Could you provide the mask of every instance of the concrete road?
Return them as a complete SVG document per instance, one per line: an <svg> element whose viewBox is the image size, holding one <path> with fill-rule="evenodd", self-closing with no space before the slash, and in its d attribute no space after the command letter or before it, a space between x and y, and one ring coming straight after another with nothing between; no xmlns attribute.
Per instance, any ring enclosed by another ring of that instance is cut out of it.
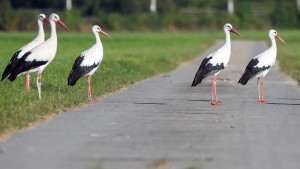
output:
<svg viewBox="0 0 300 169"><path fill-rule="evenodd" d="M185 169L189 168L214 169L300 169L300 89L297 83L279 70L278 66L273 67L266 80L266 98L269 102L265 104L257 103L256 80L251 81L246 87L237 84L238 79L251 58L267 48L266 43L250 41L232 41L232 57L228 68L219 74L218 87L218 96L224 106L214 107L209 105L211 90L211 80L207 79L203 84L194 88L190 87L195 73L204 55L191 62L184 64L174 71L157 77L146 80L122 92L111 95L98 102L79 109L64 113L36 127L19 132L4 142L0 144L0 169L135 169L152 168L157 162L157 168ZM215 49L223 43L219 42L211 50Z"/></svg>

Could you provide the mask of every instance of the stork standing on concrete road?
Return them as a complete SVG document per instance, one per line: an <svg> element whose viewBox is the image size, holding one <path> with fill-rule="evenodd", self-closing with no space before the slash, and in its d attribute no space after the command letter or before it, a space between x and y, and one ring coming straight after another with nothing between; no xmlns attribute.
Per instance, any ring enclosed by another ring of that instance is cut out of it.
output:
<svg viewBox="0 0 300 169"><path fill-rule="evenodd" d="M257 77L258 98L258 102L267 102L264 98L264 81L265 77L271 68L274 64L276 60L277 50L276 42L275 37L284 43L286 43L284 41L278 34L275 30L270 30L269 32L269 36L271 40L271 47L262 53L253 58L248 64L243 74L238 82L239 83L243 85L246 85L249 80L254 77ZM260 92L260 79L261 81L262 92Z"/></svg>
<svg viewBox="0 0 300 169"><path fill-rule="evenodd" d="M16 66L16 69L13 70L8 78L10 81L14 81L18 75L19 75L26 72L37 72L37 86L40 100L41 98L41 79L43 70L44 70L54 58L56 54L57 48L57 40L56 27L56 23L60 24L62 26L67 30L69 31L69 30L61 20L57 14L54 13L50 15L49 20L51 28L51 34L49 39L48 39L43 43L24 54Z"/></svg>
<svg viewBox="0 0 300 169"><path fill-rule="evenodd" d="M92 26L92 30L94 34L96 39L96 43L92 47L87 50L83 52L77 57L70 73L68 77L68 85L70 86L74 86L79 79L83 76L88 76L88 97L89 101L92 101L91 89L90 87L91 75L96 71L100 64L103 58L103 47L99 36L98 33L101 33L111 39L112 38L97 25Z"/></svg>
<svg viewBox="0 0 300 169"><path fill-rule="evenodd" d="M202 62L194 78L194 80L192 84L192 87L196 86L201 83L203 79L209 76L213 76L212 83L212 94L211 105L219 105L219 103L217 99L216 88L216 80L217 76L220 72L222 70L226 67L229 61L231 53L231 51L230 32L234 33L240 36L241 36L239 32L234 29L231 24L227 23L228 24L225 24L223 28L226 38L225 44L215 52L207 56Z"/></svg>
<svg viewBox="0 0 300 169"><path fill-rule="evenodd" d="M16 69L16 66L24 54L28 52L30 50L39 45L45 41L45 38L43 26L43 21L50 23L44 14L39 14L38 17L38 34L36 38L32 41L26 45L20 48L12 57L5 69L2 75L2 79L0 80L5 80L3 79L8 78L13 70ZM27 71L26 78L26 88L29 93L30 90L30 85L29 74Z"/></svg>

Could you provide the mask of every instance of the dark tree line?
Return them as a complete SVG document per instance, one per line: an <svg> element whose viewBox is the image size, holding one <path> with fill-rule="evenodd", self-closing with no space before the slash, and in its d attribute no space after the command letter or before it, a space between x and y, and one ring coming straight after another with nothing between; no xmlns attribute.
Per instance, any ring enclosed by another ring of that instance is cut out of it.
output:
<svg viewBox="0 0 300 169"><path fill-rule="evenodd" d="M271 27L290 28L300 28L299 22L300 18L299 12L297 9L296 0L234 0L235 13L231 15L227 13L227 0L157 0L157 11L154 15L149 11L150 0L72 0L72 10L68 11L65 10L66 4L66 0L0 0L0 30L30 30L35 28L29 24L33 22L32 17L41 11L48 13L55 11L64 17L67 23L79 30L86 29L78 26L78 23L83 22L92 24L97 23L100 19L102 25L110 29L121 30L160 30L165 29L169 30L192 29L214 29L227 22L231 22L245 28L267 28Z"/></svg>

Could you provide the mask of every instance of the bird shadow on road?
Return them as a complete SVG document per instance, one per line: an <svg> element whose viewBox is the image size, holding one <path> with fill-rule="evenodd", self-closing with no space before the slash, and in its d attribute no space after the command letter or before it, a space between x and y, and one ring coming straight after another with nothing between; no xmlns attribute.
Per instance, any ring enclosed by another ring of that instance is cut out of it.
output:
<svg viewBox="0 0 300 169"><path fill-rule="evenodd" d="M166 105L166 103L154 102L136 102L133 104L147 105Z"/></svg>
<svg viewBox="0 0 300 169"><path fill-rule="evenodd" d="M186 101L195 101L208 102L212 100L204 99L189 99Z"/></svg>
<svg viewBox="0 0 300 169"><path fill-rule="evenodd" d="M276 98L274 99L287 100L300 100L300 99L296 98Z"/></svg>
<svg viewBox="0 0 300 169"><path fill-rule="evenodd" d="M276 105L280 105L293 106L300 106L300 102L299 104L297 103L284 103L272 102L274 103L270 102L272 103L267 103L265 104Z"/></svg>

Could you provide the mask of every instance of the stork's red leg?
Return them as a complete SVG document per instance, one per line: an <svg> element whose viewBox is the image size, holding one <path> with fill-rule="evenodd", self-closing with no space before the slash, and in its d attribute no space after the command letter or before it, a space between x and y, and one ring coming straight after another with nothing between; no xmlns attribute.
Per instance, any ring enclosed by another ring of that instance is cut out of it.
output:
<svg viewBox="0 0 300 169"><path fill-rule="evenodd" d="M211 104L214 105L222 105L218 103L216 91L217 91L216 79L215 75L213 78L212 87L212 100Z"/></svg>
<svg viewBox="0 0 300 169"><path fill-rule="evenodd" d="M213 84L214 82L213 86L214 84L214 98L215 104L217 104L217 100L216 91L216 83L215 78Z"/></svg>
<svg viewBox="0 0 300 169"><path fill-rule="evenodd" d="M260 82L259 80L261 79L258 77L257 82L258 95L258 99L257 102L261 102L260 89L260 84L259 86Z"/></svg>
<svg viewBox="0 0 300 169"><path fill-rule="evenodd" d="M215 105L218 106L223 105L219 103L217 97L217 89L216 80L216 76L214 79L215 91L214 96L215 94Z"/></svg>
<svg viewBox="0 0 300 169"><path fill-rule="evenodd" d="M92 101L91 89L90 84L91 79L91 75L88 75L88 100L91 101Z"/></svg>
<svg viewBox="0 0 300 169"><path fill-rule="evenodd" d="M42 82L41 84L42 73L39 73L38 71L37 76L37 85L39 97L40 100L41 98L41 88Z"/></svg>
<svg viewBox="0 0 300 169"><path fill-rule="evenodd" d="M212 87L212 91L211 96L212 94L211 99L211 105L212 105L216 104L214 102L214 97L215 91L214 93L215 89L214 91L215 86L214 83L214 79L213 79L211 87Z"/></svg>
<svg viewBox="0 0 300 169"><path fill-rule="evenodd" d="M262 97L261 102L267 102L264 98L264 78L262 78Z"/></svg>
<svg viewBox="0 0 300 169"><path fill-rule="evenodd" d="M26 89L29 94L30 92L30 75L28 74L26 74Z"/></svg>

